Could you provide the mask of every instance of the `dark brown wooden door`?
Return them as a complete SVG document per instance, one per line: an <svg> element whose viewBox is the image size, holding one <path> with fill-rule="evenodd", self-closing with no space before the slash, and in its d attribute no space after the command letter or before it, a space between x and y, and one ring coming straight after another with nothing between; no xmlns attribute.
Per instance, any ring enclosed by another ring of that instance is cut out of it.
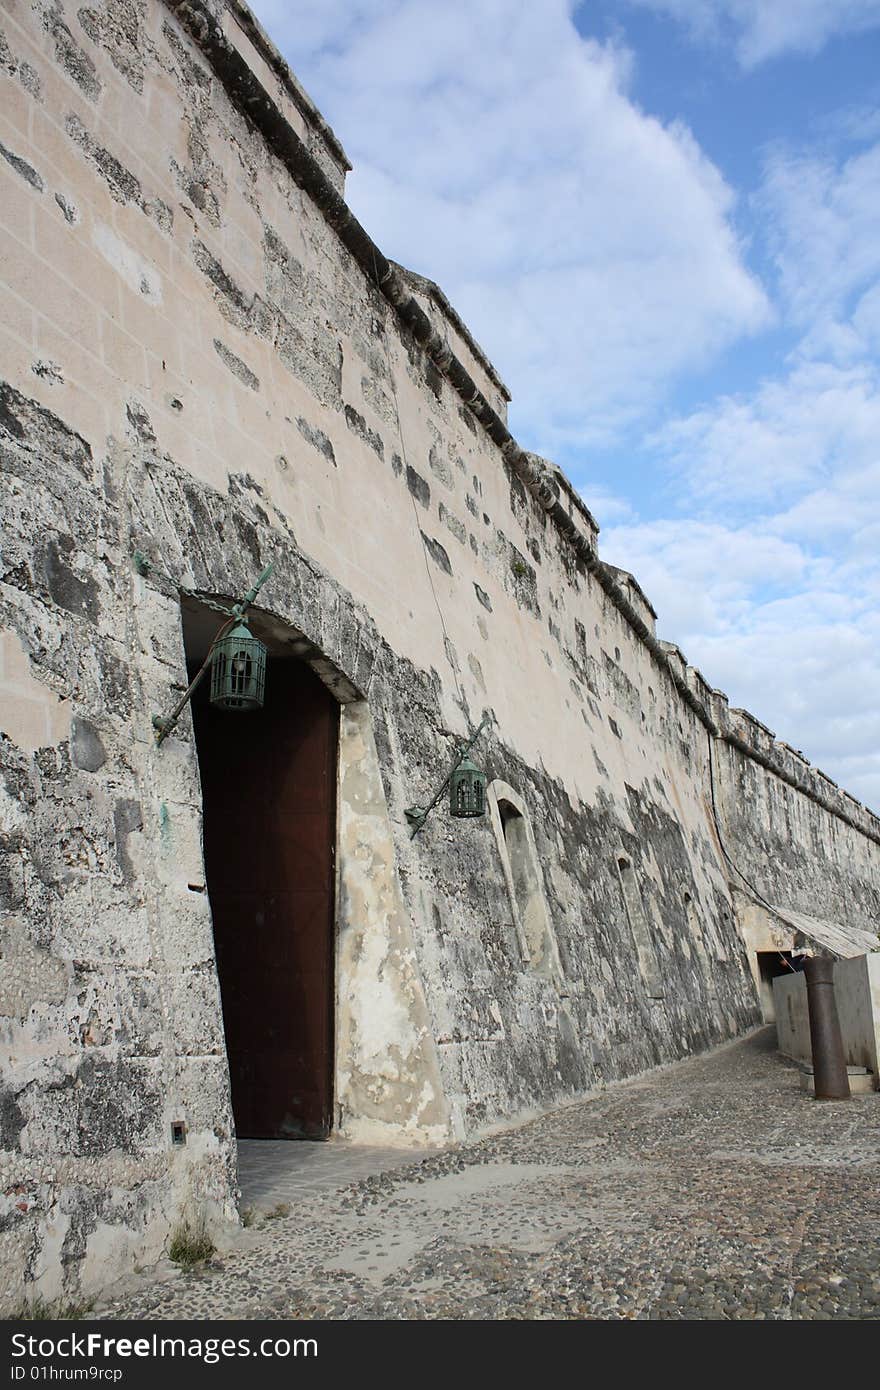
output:
<svg viewBox="0 0 880 1390"><path fill-rule="evenodd" d="M303 662L269 658L264 709L246 714L217 711L208 704L208 681L199 689L193 710L203 793L206 872L211 904L237 1135L256 1138L321 1138L330 1132L332 1115L334 956L333 952L335 804L338 704Z"/></svg>

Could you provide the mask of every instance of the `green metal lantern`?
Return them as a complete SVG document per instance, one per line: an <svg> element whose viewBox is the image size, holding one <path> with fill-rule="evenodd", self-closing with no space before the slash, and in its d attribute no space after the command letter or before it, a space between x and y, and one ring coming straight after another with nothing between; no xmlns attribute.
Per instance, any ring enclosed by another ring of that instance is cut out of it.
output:
<svg viewBox="0 0 880 1390"><path fill-rule="evenodd" d="M486 808L486 777L474 764L466 753L452 774L450 780L450 814L456 818L467 818L484 816Z"/></svg>
<svg viewBox="0 0 880 1390"><path fill-rule="evenodd" d="M264 698L267 650L263 643L252 635L246 623L239 620L228 634L217 642L213 653L210 704L229 710L244 711L262 708Z"/></svg>

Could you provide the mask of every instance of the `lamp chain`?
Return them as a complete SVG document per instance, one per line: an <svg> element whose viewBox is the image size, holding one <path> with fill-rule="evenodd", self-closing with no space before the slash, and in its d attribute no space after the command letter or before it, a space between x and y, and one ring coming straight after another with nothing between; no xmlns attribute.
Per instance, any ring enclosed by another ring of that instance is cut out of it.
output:
<svg viewBox="0 0 880 1390"><path fill-rule="evenodd" d="M186 586L176 580L153 564L141 551L136 550L133 555L133 562L136 572L143 577L150 575L162 581L179 594L198 599L201 604L227 617L231 616L233 612L233 605L225 604L207 597L201 591Z"/></svg>

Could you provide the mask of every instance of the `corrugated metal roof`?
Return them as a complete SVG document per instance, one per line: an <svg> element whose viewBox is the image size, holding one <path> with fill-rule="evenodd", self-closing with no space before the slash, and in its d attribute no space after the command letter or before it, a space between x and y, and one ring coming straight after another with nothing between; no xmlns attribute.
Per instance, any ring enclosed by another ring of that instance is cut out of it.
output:
<svg viewBox="0 0 880 1390"><path fill-rule="evenodd" d="M806 938L805 946L819 946L822 951L839 958L848 958L879 951L880 945L877 934L860 928L813 917L797 911L768 904L783 923L792 928Z"/></svg>

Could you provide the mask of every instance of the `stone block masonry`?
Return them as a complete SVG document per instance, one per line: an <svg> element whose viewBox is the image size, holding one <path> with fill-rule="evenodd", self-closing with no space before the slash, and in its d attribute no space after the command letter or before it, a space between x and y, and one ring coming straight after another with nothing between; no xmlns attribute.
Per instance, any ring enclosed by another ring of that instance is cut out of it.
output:
<svg viewBox="0 0 880 1390"><path fill-rule="evenodd" d="M158 1256L179 1220L234 1221L237 1201L235 1131L211 883L206 869L199 753L188 712L159 749L150 718L175 704L218 621L211 603L240 597L271 558L276 566L253 617L275 660L306 661L339 704L330 1054L334 1133L376 1144L446 1143L735 1036L757 1019L757 1003L719 835L769 900L864 925L878 916L880 827L874 817L716 692L654 633L652 606L632 577L601 562L595 522L557 468L522 449L508 431L503 381L437 286L390 263L344 205L344 150L244 6L230 2L9 0L0 19L0 224L5 270L0 309L0 634L2 871L0 1229L5 1300L75 1298ZM495 719L476 752L490 779L515 799L554 969L528 950L504 862L503 821L451 822L440 809L413 841L403 812L430 799L462 741L490 708ZM256 725L231 717L230 737L253 738Z"/></svg>

